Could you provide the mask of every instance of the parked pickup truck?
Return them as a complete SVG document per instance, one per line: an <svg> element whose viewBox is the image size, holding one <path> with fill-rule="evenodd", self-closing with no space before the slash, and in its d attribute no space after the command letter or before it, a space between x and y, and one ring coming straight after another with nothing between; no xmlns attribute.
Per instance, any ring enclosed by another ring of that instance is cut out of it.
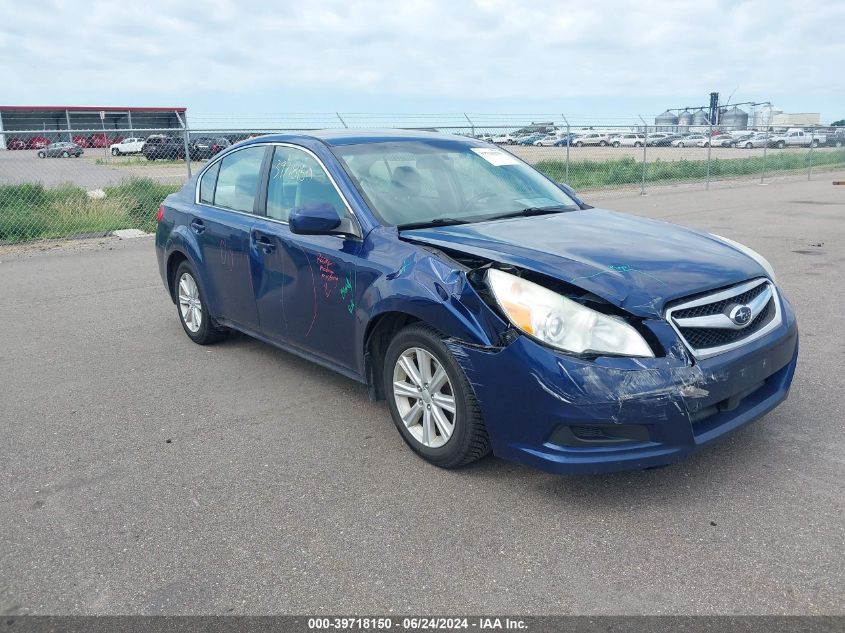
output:
<svg viewBox="0 0 845 633"><path fill-rule="evenodd" d="M826 143L826 135L819 133L796 128L787 130L786 134L773 136L769 142L770 146L781 148L789 146L810 147L817 147Z"/></svg>

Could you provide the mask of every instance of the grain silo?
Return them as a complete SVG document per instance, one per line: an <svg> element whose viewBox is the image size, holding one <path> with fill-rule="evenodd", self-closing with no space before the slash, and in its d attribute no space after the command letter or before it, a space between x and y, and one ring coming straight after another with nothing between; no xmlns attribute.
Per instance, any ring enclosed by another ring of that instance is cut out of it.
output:
<svg viewBox="0 0 845 633"><path fill-rule="evenodd" d="M679 117L670 111L668 110L654 118L657 131L670 132L675 132L679 122Z"/></svg>

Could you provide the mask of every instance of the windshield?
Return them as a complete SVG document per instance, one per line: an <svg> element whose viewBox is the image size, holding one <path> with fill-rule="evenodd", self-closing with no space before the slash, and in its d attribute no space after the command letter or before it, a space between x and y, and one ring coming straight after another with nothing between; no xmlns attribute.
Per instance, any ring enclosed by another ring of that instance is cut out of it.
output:
<svg viewBox="0 0 845 633"><path fill-rule="evenodd" d="M524 212L577 210L579 206L557 186L532 168L505 151L485 144L456 140L433 139L381 142L337 146L332 149L369 201L370 207L383 224L399 226L483 221L494 217Z"/></svg>

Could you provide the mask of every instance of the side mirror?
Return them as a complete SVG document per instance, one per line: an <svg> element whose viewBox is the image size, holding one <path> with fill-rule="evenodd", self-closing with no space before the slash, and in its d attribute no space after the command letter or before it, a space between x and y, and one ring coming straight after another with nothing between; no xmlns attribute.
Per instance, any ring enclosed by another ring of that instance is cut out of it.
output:
<svg viewBox="0 0 845 633"><path fill-rule="evenodd" d="M329 203L322 203L314 205L309 205L305 207L296 207L291 210L289 217L289 226L292 233L304 235L343 235L360 237L360 232L350 218L341 218L334 206Z"/></svg>

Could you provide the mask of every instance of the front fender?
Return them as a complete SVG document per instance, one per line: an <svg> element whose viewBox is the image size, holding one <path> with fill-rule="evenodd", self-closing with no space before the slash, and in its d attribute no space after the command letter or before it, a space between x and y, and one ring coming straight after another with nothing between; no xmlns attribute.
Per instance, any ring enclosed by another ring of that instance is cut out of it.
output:
<svg viewBox="0 0 845 633"><path fill-rule="evenodd" d="M469 281L466 272L451 266L423 249L415 249L412 255L408 256L397 271L379 277L365 292L362 298L362 305L370 305L368 323L372 323L380 316L387 313L405 313L430 325L446 335L473 344L485 346L495 345L507 326L486 304Z"/></svg>

